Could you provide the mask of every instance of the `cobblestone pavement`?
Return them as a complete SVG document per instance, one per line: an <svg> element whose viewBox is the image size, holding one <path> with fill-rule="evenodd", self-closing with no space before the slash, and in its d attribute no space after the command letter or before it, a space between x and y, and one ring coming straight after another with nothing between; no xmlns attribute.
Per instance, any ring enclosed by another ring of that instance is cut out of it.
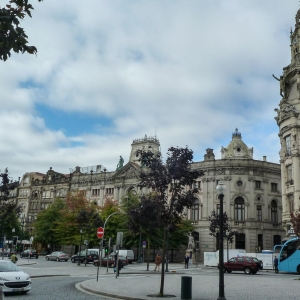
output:
<svg viewBox="0 0 300 300"><path fill-rule="evenodd" d="M254 275L247 275L243 273L237 273L225 274L225 297L232 300L283 299L288 300L299 299L300 275L294 274L276 274L271 271L264 271ZM94 279L87 280L77 285L84 290L91 292L113 297L115 299L151 299L147 295L154 295L159 293L161 276L157 273L151 272L147 274L143 273L130 274L128 269L116 279L114 275L101 275L98 282ZM185 270L181 267L174 268L177 273L168 273L165 277L165 285L164 294L173 295L172 299L181 299L181 280L182 276L192 276L192 299L200 299L202 300L218 298L219 278L219 274L217 268L208 268L202 267Z"/></svg>

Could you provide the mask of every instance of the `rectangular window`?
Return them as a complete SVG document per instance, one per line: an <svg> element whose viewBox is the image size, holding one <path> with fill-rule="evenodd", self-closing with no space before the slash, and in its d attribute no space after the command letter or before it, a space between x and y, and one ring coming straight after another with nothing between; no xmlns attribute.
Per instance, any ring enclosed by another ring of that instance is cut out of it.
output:
<svg viewBox="0 0 300 300"><path fill-rule="evenodd" d="M257 207L257 211L256 209L257 213L257 221L262 221L262 208L259 204Z"/></svg>
<svg viewBox="0 0 300 300"><path fill-rule="evenodd" d="M85 196L86 196L86 192L87 194L86 190L80 190L79 193L80 195Z"/></svg>
<svg viewBox="0 0 300 300"><path fill-rule="evenodd" d="M106 194L108 195L112 195L114 192L114 188L106 188Z"/></svg>
<svg viewBox="0 0 300 300"><path fill-rule="evenodd" d="M287 172L287 179L289 183L293 178L292 177L292 165L288 165L286 168Z"/></svg>
<svg viewBox="0 0 300 300"><path fill-rule="evenodd" d="M255 188L260 189L261 189L261 181L255 181Z"/></svg>
<svg viewBox="0 0 300 300"><path fill-rule="evenodd" d="M194 221L198 221L199 219L199 204L194 204L192 207L192 212L191 219Z"/></svg>
<svg viewBox="0 0 300 300"><path fill-rule="evenodd" d="M220 213L220 204L217 204L216 214L219 215Z"/></svg>
<svg viewBox="0 0 300 300"><path fill-rule="evenodd" d="M276 192L278 191L277 187L277 183L271 183L271 191Z"/></svg>
<svg viewBox="0 0 300 300"><path fill-rule="evenodd" d="M287 196L289 205L290 207L290 212L293 212L294 210L294 196L295 195L291 194Z"/></svg>
<svg viewBox="0 0 300 300"><path fill-rule="evenodd" d="M289 135L285 137L286 154L286 156L290 156L291 154L291 136Z"/></svg>

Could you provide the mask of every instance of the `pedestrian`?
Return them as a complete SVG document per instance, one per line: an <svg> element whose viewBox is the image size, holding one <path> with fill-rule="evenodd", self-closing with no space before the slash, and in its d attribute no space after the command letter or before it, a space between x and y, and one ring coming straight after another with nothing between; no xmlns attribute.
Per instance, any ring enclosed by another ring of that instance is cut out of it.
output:
<svg viewBox="0 0 300 300"><path fill-rule="evenodd" d="M121 259L119 257L118 262L118 270L117 275L119 276L120 271L123 267L123 263Z"/></svg>
<svg viewBox="0 0 300 300"><path fill-rule="evenodd" d="M189 262L189 266L193 266L192 261L192 257L193 253L194 252L190 251L189 260L188 264Z"/></svg>
<svg viewBox="0 0 300 300"><path fill-rule="evenodd" d="M189 263L189 259L190 259L188 254L186 253L184 260L185 260L185 267L187 270Z"/></svg>
<svg viewBox="0 0 300 300"><path fill-rule="evenodd" d="M15 253L14 252L11 256L11 261L15 264L18 260L18 259Z"/></svg>
<svg viewBox="0 0 300 300"><path fill-rule="evenodd" d="M154 271L158 270L156 271L159 272L160 271L161 257L158 253L155 259L155 267Z"/></svg>
<svg viewBox="0 0 300 300"><path fill-rule="evenodd" d="M278 260L277 256L275 256L274 260L273 264L274 263L275 274L276 273L278 273Z"/></svg>

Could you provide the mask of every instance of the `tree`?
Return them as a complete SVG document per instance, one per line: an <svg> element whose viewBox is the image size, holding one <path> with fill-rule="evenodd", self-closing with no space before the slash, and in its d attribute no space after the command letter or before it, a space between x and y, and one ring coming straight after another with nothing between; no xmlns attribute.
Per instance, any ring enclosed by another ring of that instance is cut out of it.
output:
<svg viewBox="0 0 300 300"><path fill-rule="evenodd" d="M147 272L149 269L149 258L151 239L156 237L155 241L159 235L158 231L162 228L162 223L160 216L160 209L157 201L153 201L151 194L147 195L142 195L140 203L134 207L131 208L128 212L128 226L131 231L137 236L141 234L146 237L147 243Z"/></svg>
<svg viewBox="0 0 300 300"><path fill-rule="evenodd" d="M27 16L32 17L30 11L34 9L28 0L10 0L8 4L4 8L0 8L0 60L6 61L11 55L12 50L17 53L21 52L22 53L26 52L30 54L36 54L38 49L34 46L28 46L28 37L25 33L24 29L19 26L21 21ZM40 2L43 0L37 0Z"/></svg>
<svg viewBox="0 0 300 300"><path fill-rule="evenodd" d="M48 208L40 212L37 216L37 218L33 225L35 229L35 241L45 244L50 244L53 251L53 245L60 244L60 239L56 233L56 229L58 226L59 222L63 220L62 217L61 211L64 209L65 205L61 199L56 199Z"/></svg>
<svg viewBox="0 0 300 300"><path fill-rule="evenodd" d="M19 224L17 221L17 215L21 213L23 207L17 203L10 195L11 191L13 191L20 182L12 182L11 183L7 167L4 172L0 173L1 180L0 187L0 246L3 240L3 235L10 236L12 232L12 228L19 230Z"/></svg>
<svg viewBox="0 0 300 300"><path fill-rule="evenodd" d="M154 153L150 150L141 149L137 151L137 155L142 166L140 176L139 188L146 187L153 190L153 201L157 202L158 212L160 216L164 236L163 239L163 243L161 282L159 296L164 296L164 274L165 252L166 231L170 226L174 226L180 222L182 217L184 214L184 208L186 207L190 208L197 198L198 189L186 189L186 187L190 187L194 184L196 179L204 174L203 171L192 170L193 151L187 148L171 147L168 149L166 163L163 163L161 153Z"/></svg>
<svg viewBox="0 0 300 300"><path fill-rule="evenodd" d="M61 219L59 220L55 229L56 236L62 245L79 245L81 238L80 229L84 230L83 234L85 238L89 240L93 245L98 243L96 232L97 227L91 228L96 225L94 222L101 225L101 222L97 223L97 214L100 215L100 208L96 205L87 200L85 196L80 193L69 193L66 198L66 204L61 211ZM90 213L93 217L90 224L86 219L86 218Z"/></svg>
<svg viewBox="0 0 300 300"><path fill-rule="evenodd" d="M223 215L223 240L227 240L227 260L229 260L228 244L232 244L235 235L239 232L235 230L232 230L230 225L228 216L226 212L224 212ZM216 237L218 240L219 236L220 220L220 215L218 214L213 210L211 214L211 216L209 216L209 225L210 235ZM222 242L224 241L219 241Z"/></svg>

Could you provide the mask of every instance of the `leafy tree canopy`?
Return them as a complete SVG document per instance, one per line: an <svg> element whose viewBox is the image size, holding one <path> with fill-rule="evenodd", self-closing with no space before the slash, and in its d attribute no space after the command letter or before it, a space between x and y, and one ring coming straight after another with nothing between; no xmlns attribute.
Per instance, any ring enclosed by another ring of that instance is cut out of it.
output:
<svg viewBox="0 0 300 300"><path fill-rule="evenodd" d="M48 208L42 211L37 215L37 219L33 225L35 229L35 240L41 243L49 244L53 245L54 244L59 244L60 241L56 233L56 229L59 223L62 219L61 211L64 209L65 205L61 199L56 199Z"/></svg>
<svg viewBox="0 0 300 300"><path fill-rule="evenodd" d="M31 17L31 12L34 8L29 2L28 0L10 0L8 4L4 7L0 9L0 60L6 61L11 55L12 50L17 53L21 52L22 53L26 52L30 54L37 54L37 48L34 46L28 46L28 37L25 33L24 29L20 26L20 22L27 16ZM40 2L43 0L37 0Z"/></svg>
<svg viewBox="0 0 300 300"><path fill-rule="evenodd" d="M233 243L233 239L236 234L239 233L235 230L232 230L228 221L229 221L228 215L225 211L223 214L223 238L226 240L231 244ZM210 235L217 237L219 233L220 225L220 215L218 214L214 211L213 210L210 217L209 215L209 225Z"/></svg>

